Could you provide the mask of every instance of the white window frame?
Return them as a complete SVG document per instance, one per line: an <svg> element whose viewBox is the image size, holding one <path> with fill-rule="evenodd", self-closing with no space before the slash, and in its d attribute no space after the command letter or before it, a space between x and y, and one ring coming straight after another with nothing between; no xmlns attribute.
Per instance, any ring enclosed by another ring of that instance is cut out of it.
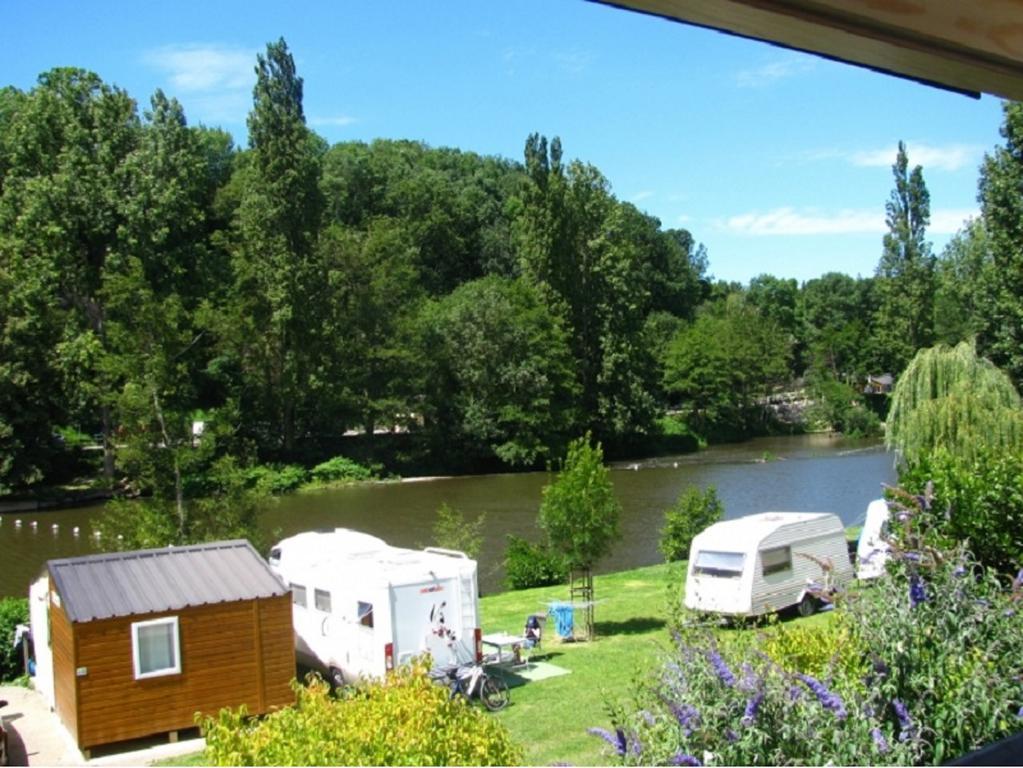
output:
<svg viewBox="0 0 1023 768"><path fill-rule="evenodd" d="M134 677L138 680L164 676L181 674L180 633L179 621L177 615L158 619L136 622L132 623L131 628L134 672ZM172 634L174 662L174 666L141 673L141 664L139 638L141 628L163 625L174 627Z"/></svg>

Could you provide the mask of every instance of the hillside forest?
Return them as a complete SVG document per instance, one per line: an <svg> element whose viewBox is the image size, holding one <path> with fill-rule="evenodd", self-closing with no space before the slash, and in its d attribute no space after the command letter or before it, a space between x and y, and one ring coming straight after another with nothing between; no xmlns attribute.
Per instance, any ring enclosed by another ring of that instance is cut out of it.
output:
<svg viewBox="0 0 1023 768"><path fill-rule="evenodd" d="M863 395L868 375L899 374L921 347L970 339L1019 385L1023 363L1023 108L1004 105L1003 146L992 148L978 171L981 212L937 255L928 240L929 198L922 167L911 167L901 143L893 172L876 274L860 278L832 272L804 283L764 274L744 285L716 281L698 234L671 228L614 195L599 168L569 156L559 137L525 136L521 158L510 159L398 140L328 144L305 124L302 81L286 43L279 39L258 57L246 149L219 128L189 124L181 104L158 90L142 107L128 93L87 71L62 67L42 74L32 90L0 89L0 494L20 493L89 476L125 492L195 494L209 467L316 463L341 454L397 472L476 471L542 467L561 456L569 441L589 431L614 456L788 429L877 430L886 399Z"/></svg>

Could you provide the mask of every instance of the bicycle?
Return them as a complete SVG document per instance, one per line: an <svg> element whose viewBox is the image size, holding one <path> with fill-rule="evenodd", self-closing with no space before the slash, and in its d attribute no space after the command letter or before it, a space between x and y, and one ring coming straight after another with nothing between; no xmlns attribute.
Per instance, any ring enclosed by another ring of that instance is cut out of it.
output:
<svg viewBox="0 0 1023 768"><path fill-rule="evenodd" d="M450 665L434 669L430 674L436 682L446 685L450 690L450 699L462 694L469 701L477 697L489 711L497 711L502 709L508 704L510 696L507 684L498 677L489 675L481 663L473 663L464 665Z"/></svg>

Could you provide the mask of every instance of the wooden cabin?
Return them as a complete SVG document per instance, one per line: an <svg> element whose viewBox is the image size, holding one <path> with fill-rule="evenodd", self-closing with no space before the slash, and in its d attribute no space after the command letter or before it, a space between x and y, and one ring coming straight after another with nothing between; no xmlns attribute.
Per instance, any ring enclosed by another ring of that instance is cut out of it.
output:
<svg viewBox="0 0 1023 768"><path fill-rule="evenodd" d="M81 749L164 733L176 739L177 731L194 727L196 712L212 714L223 708L244 705L254 715L294 703L290 682L296 676L290 593L246 540L206 544L52 560L47 563L49 587L49 650L52 656L54 709Z"/></svg>

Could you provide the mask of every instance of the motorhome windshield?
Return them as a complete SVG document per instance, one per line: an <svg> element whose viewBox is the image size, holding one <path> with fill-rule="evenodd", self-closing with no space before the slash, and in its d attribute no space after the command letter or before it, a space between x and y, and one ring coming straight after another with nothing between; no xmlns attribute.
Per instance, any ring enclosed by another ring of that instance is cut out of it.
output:
<svg viewBox="0 0 1023 768"><path fill-rule="evenodd" d="M723 552L702 550L697 553L694 569L695 573L706 575L729 578L741 575L744 566L745 554L736 552Z"/></svg>

